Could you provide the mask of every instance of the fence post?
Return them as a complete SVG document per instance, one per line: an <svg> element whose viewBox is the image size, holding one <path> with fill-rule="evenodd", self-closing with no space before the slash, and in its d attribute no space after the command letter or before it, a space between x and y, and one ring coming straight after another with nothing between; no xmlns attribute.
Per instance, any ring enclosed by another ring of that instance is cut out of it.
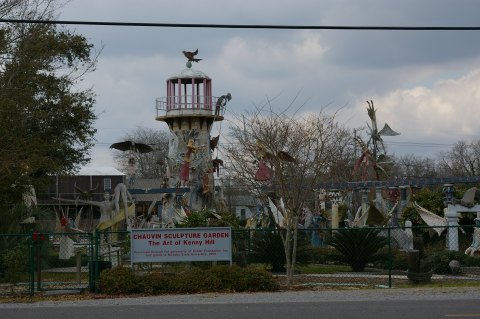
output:
<svg viewBox="0 0 480 319"><path fill-rule="evenodd" d="M94 276L93 274L94 291L95 295L99 291L98 287L99 275L99 257L100 251L99 253L100 232L96 229L95 229L93 234L94 240L94 259L93 266L94 264L93 270Z"/></svg>
<svg viewBox="0 0 480 319"><path fill-rule="evenodd" d="M34 296L35 282L35 253L34 244L32 239L32 235L30 235L28 240L29 246L29 292L30 296Z"/></svg>
<svg viewBox="0 0 480 319"><path fill-rule="evenodd" d="M248 242L247 249L247 253L246 257L247 265L251 264L250 263L251 257L250 258L251 252L251 229L247 229L247 233L248 239L247 244Z"/></svg>
<svg viewBox="0 0 480 319"><path fill-rule="evenodd" d="M34 243L36 247L35 252L35 262L37 287L37 291L41 291L42 289L42 282L41 278L42 274L41 268L42 264L41 260L42 256L42 248L40 236L38 236L36 241Z"/></svg>
<svg viewBox="0 0 480 319"><path fill-rule="evenodd" d="M391 245L391 226L388 226L388 237L387 235L388 241L388 287L391 288L392 288L392 273L393 261Z"/></svg>
<svg viewBox="0 0 480 319"><path fill-rule="evenodd" d="M94 259L95 259L94 255L95 251L94 246L94 233L88 233L89 242L88 249L88 257L89 255L88 264L88 279L89 291L93 293L94 287L94 281L93 283L94 277L93 271Z"/></svg>

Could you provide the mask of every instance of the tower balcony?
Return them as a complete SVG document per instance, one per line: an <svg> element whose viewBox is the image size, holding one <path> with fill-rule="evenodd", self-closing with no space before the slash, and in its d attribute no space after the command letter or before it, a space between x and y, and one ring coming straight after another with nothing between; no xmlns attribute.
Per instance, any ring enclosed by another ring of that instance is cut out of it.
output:
<svg viewBox="0 0 480 319"><path fill-rule="evenodd" d="M157 98L156 101L156 120L164 121L170 118L187 117L206 117L211 118L215 121L219 121L223 120L224 111L225 111L224 99L212 96L190 95L184 95L180 96L172 96Z"/></svg>

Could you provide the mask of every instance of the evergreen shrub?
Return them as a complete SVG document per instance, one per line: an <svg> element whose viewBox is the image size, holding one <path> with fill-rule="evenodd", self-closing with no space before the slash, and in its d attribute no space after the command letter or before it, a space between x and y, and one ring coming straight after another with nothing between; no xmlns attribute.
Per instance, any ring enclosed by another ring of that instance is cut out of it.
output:
<svg viewBox="0 0 480 319"><path fill-rule="evenodd" d="M101 292L108 294L127 294L138 293L155 295L156 294L196 293L217 292L243 292L266 291L275 291L279 289L278 284L272 275L266 271L249 267L243 268L233 265L219 265L206 269L194 267L175 273L165 273L154 271L140 275L136 275L132 269L128 268L119 267L102 271L100 275L100 282Z"/></svg>

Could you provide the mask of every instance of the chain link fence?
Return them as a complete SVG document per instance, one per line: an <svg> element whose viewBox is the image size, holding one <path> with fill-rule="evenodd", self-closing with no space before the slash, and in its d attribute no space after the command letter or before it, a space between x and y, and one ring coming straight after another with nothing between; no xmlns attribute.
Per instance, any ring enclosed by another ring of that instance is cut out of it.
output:
<svg viewBox="0 0 480 319"><path fill-rule="evenodd" d="M470 256L463 252L473 244L474 226L452 226L444 227L378 228L298 229L295 273L299 275L296 285L336 286L396 287L408 284L432 281L480 281L480 255ZM130 233L125 231L82 233L0 234L0 295L27 294L49 290L87 289L93 292L99 292L98 279L102 270L118 266L131 267L130 254ZM265 268L281 278L285 272L285 255L282 234L276 229L232 229L232 262L242 267L248 265ZM148 271L154 269L167 272L183 271L186 263L148 263L134 265L135 271Z"/></svg>
<svg viewBox="0 0 480 319"><path fill-rule="evenodd" d="M88 288L93 277L88 265L93 263L94 259L93 252L93 235L89 233L36 233L30 234L0 234L0 295L28 294L33 295L36 291L84 289Z"/></svg>

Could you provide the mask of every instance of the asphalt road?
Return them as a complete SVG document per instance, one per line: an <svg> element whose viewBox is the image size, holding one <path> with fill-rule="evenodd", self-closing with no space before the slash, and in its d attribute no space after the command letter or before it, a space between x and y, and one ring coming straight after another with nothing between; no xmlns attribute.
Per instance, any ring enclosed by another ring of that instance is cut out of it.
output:
<svg viewBox="0 0 480 319"><path fill-rule="evenodd" d="M106 299L96 300L45 302L26 304L0 304L0 319L18 318L81 319L90 318L100 319L113 318L117 319L182 318L208 319L225 318L233 319L246 318L253 319L260 318L287 319L322 318L357 318L361 319L404 318L480 318L480 288L456 288L452 289L396 289L313 291L247 294L211 294L184 296L162 296L139 298Z"/></svg>

